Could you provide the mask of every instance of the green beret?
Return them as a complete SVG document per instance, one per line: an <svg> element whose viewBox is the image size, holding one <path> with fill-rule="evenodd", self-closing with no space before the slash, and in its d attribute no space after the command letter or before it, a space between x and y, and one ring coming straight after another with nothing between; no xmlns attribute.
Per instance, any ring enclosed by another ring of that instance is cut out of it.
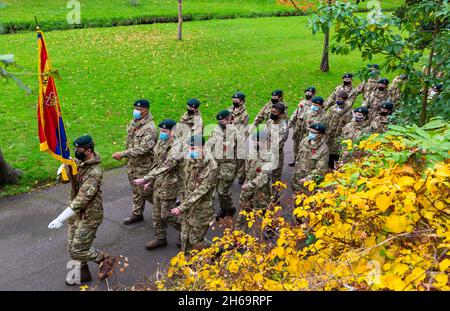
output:
<svg viewBox="0 0 450 311"><path fill-rule="evenodd" d="M192 136L188 139L187 144L190 146L200 146L200 142L203 147L205 143L205 139L204 136L200 134L197 134Z"/></svg>
<svg viewBox="0 0 450 311"><path fill-rule="evenodd" d="M285 112L285 107L284 105L280 103L275 103L277 104L273 104L272 107L273 108L277 110L278 112L283 113Z"/></svg>
<svg viewBox="0 0 450 311"><path fill-rule="evenodd" d="M381 108L386 108L384 109L392 110L394 106L392 102L388 100L389 101L386 101L382 102L382 104Z"/></svg>
<svg viewBox="0 0 450 311"><path fill-rule="evenodd" d="M315 93L316 91L315 87L311 86L312 87L308 87L307 90L306 88L304 92L310 92Z"/></svg>
<svg viewBox="0 0 450 311"><path fill-rule="evenodd" d="M357 112L362 113L366 116L368 115L369 111L366 107L361 107L354 109L355 114Z"/></svg>
<svg viewBox="0 0 450 311"><path fill-rule="evenodd" d="M176 122L174 120L170 119L165 119L159 123L158 127L164 129L172 130L172 129L176 124Z"/></svg>
<svg viewBox="0 0 450 311"><path fill-rule="evenodd" d="M324 124L320 123L314 123L309 126L310 129L313 129L318 131L322 134L325 134L326 132L326 126Z"/></svg>
<svg viewBox="0 0 450 311"><path fill-rule="evenodd" d="M239 92L237 92L234 94L233 94L232 98L236 98L238 99L245 100L245 94L241 92L237 91Z"/></svg>
<svg viewBox="0 0 450 311"><path fill-rule="evenodd" d="M273 91L271 95L273 96L277 96L282 97L283 95L283 91L279 89L278 89L274 91Z"/></svg>
<svg viewBox="0 0 450 311"><path fill-rule="evenodd" d="M187 105L194 108L198 108L200 105L200 101L198 99L194 98L191 99L190 98L187 102Z"/></svg>
<svg viewBox="0 0 450 311"><path fill-rule="evenodd" d="M218 120L221 120L226 118L230 116L231 114L231 112L230 111L226 109L227 110L223 110L219 112L216 116L217 121Z"/></svg>
<svg viewBox="0 0 450 311"><path fill-rule="evenodd" d="M343 80L345 78L353 78L353 74L351 73L347 73L342 76Z"/></svg>
<svg viewBox="0 0 450 311"><path fill-rule="evenodd" d="M389 80L386 78L382 78L378 80L378 84L379 83L387 85L389 84Z"/></svg>
<svg viewBox="0 0 450 311"><path fill-rule="evenodd" d="M148 100L144 99L138 99L140 100L136 100L134 104L135 107L140 107L149 108L150 103L149 102Z"/></svg>
<svg viewBox="0 0 450 311"><path fill-rule="evenodd" d="M311 101L314 103L318 104L323 105L324 101L324 99L320 96L316 96L318 97L314 97Z"/></svg>
<svg viewBox="0 0 450 311"><path fill-rule="evenodd" d="M84 134L75 140L73 144L75 148L76 147L84 148L87 147L93 147L94 145L94 143L92 137L86 134Z"/></svg>

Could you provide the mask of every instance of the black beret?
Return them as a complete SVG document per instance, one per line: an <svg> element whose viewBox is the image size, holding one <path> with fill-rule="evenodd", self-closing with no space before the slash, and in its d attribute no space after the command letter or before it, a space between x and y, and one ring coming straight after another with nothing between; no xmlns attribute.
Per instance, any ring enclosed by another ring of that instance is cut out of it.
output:
<svg viewBox="0 0 450 311"><path fill-rule="evenodd" d="M279 89L278 89L274 91L273 91L271 95L273 96L277 96L282 97L283 95L283 91Z"/></svg>
<svg viewBox="0 0 450 311"><path fill-rule="evenodd" d="M158 126L159 128L171 130L176 124L176 122L174 120L170 119L166 119L162 121L161 121Z"/></svg>
<svg viewBox="0 0 450 311"><path fill-rule="evenodd" d="M354 108L354 112L357 112L362 113L367 116L369 112L369 110L365 107L359 107L355 109Z"/></svg>
<svg viewBox="0 0 450 311"><path fill-rule="evenodd" d="M268 136L266 130L264 129L259 129L258 127L258 129L254 131L251 137L253 141L263 141L267 140Z"/></svg>
<svg viewBox="0 0 450 311"><path fill-rule="evenodd" d="M379 65L377 64L368 64L367 67L372 68L379 69Z"/></svg>
<svg viewBox="0 0 450 311"><path fill-rule="evenodd" d="M135 101L134 106L138 107L142 107L149 108L150 103L149 102L148 100L144 99L140 99Z"/></svg>
<svg viewBox="0 0 450 311"><path fill-rule="evenodd" d="M245 100L245 94L241 92L237 91L239 92L237 92L234 94L233 94L232 98L237 98L243 100Z"/></svg>
<svg viewBox="0 0 450 311"><path fill-rule="evenodd" d="M198 108L200 105L200 101L198 99L194 98L193 99L189 99L187 102L187 105L194 108Z"/></svg>
<svg viewBox="0 0 450 311"><path fill-rule="evenodd" d="M352 78L353 76L353 74L351 73L347 73L342 76L343 80L345 78Z"/></svg>
<svg viewBox="0 0 450 311"><path fill-rule="evenodd" d="M324 101L324 100L321 96L317 96L318 97L314 97L312 100L312 102L318 104L323 105Z"/></svg>
<svg viewBox="0 0 450 311"><path fill-rule="evenodd" d="M86 134L84 134L75 140L73 144L75 148L76 147L79 147L83 148L88 147L93 147L94 145L94 143L92 137Z"/></svg>
<svg viewBox="0 0 450 311"><path fill-rule="evenodd" d="M230 116L231 114L231 112L230 111L226 109L227 110L223 110L219 112L216 116L217 121L218 120L221 120L226 118Z"/></svg>
<svg viewBox="0 0 450 311"><path fill-rule="evenodd" d="M314 123L309 126L310 129L314 129L318 131L322 134L325 134L326 132L326 126L324 124L320 123Z"/></svg>
<svg viewBox="0 0 450 311"><path fill-rule="evenodd" d="M408 74L402 73L404 74L400 74L399 77L400 79L404 80L408 78Z"/></svg>
<svg viewBox="0 0 450 311"><path fill-rule="evenodd" d="M315 93L316 91L315 87L311 86L312 87L307 87L309 88L305 89L305 92L310 92Z"/></svg>
<svg viewBox="0 0 450 311"><path fill-rule="evenodd" d="M434 88L439 91L441 91L443 87L443 84L441 83L438 84L433 86L433 88Z"/></svg>
<svg viewBox="0 0 450 311"><path fill-rule="evenodd" d="M272 108L276 109L278 112L283 113L285 112L285 106L283 104L279 103L276 103L272 105Z"/></svg>
<svg viewBox="0 0 450 311"><path fill-rule="evenodd" d="M378 83L384 84L388 85L386 84L389 84L389 80L386 78L382 78L378 80Z"/></svg>
<svg viewBox="0 0 450 311"><path fill-rule="evenodd" d="M392 102L390 101L385 101L384 103L383 101L381 108L386 108L384 109L392 110L394 106Z"/></svg>
<svg viewBox="0 0 450 311"><path fill-rule="evenodd" d="M200 146L200 141L202 146L204 146L205 142L205 140L204 136L200 134L197 134L192 136L187 140L188 145L193 146Z"/></svg>

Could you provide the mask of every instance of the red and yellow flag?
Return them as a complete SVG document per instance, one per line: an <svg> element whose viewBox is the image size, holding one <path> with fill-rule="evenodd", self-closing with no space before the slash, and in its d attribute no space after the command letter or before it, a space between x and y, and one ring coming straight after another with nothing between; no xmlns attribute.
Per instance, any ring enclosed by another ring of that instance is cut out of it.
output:
<svg viewBox="0 0 450 311"><path fill-rule="evenodd" d="M74 176L77 172L77 168L75 162L70 157L70 151L65 129L59 100L54 78L51 74L51 65L42 31L37 28L38 50L38 77L39 83L38 106L37 112L38 116L38 124L40 147L40 151L48 152L52 157L63 163L71 166ZM65 172L63 172L63 179L67 181Z"/></svg>

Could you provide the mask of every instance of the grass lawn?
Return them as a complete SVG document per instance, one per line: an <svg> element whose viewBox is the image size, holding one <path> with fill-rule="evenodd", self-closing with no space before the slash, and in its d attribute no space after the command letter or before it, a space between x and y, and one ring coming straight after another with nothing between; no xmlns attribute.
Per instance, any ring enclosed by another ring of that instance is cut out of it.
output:
<svg viewBox="0 0 450 311"><path fill-rule="evenodd" d="M355 72L366 64L355 54L346 57L330 55L331 71L323 74L319 69L323 36L311 36L311 31L306 27L307 17L274 17L253 19L215 20L204 22L192 22L185 25L185 41L176 42L176 24L163 24L47 32L46 40L53 66L59 70L63 80L57 82L58 89L69 138L71 142L80 134L89 133L94 137L98 151L103 157L104 167L111 168L122 164L111 159L111 153L124 149L125 127L130 120L134 99L147 98L151 101L151 111L158 123L165 118L178 119L185 110L185 101L191 97L197 97L202 101L201 111L206 122L215 122L215 116L218 111L229 106L231 101L230 96L238 89L246 93L248 109L252 119L262 105L267 102L273 89L280 88L285 91L285 97L291 113L306 87L313 85L318 88L318 95L327 96L341 80L343 72ZM0 81L0 145L8 162L25 172L21 185L7 187L0 196L16 194L54 181L58 162L39 150L36 110L37 94L28 96L11 81ZM1 54L14 53L18 63L32 73L36 73L37 61L37 46L34 32L0 36ZM36 76L21 76L26 84L37 90Z"/></svg>
<svg viewBox="0 0 450 311"><path fill-rule="evenodd" d="M131 0L79 0L82 27L95 27L150 23L157 21L174 21L177 17L177 0L139 0L139 4L135 6L131 5ZM7 33L13 30L34 30L35 26L34 17L35 15L44 30L75 28L68 24L66 20L67 15L73 8L67 8L68 0L53 0L49 1L33 0L0 0L0 21ZM183 0L183 13L186 19L191 20L219 18L248 17L293 14L298 14L295 8L290 5L282 4L285 2L290 3L290 1L262 0ZM383 0L379 2L384 9L391 9L397 7L405 0ZM319 0L300 1L302 8L306 9L309 5L316 6ZM359 4L359 9L367 9L369 0Z"/></svg>

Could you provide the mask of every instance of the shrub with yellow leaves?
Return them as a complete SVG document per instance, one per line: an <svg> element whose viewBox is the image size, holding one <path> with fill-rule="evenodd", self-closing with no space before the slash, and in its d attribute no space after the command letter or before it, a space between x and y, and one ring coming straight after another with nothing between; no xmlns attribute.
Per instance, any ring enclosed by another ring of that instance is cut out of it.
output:
<svg viewBox="0 0 450 311"><path fill-rule="evenodd" d="M434 150L424 150L416 140L391 132L381 135L374 135L353 145L351 159L336 170L326 175L319 185L310 180L305 186L305 192L295 194L295 206L289 216L280 216L281 206L271 205L265 214L258 211L251 212L253 219L261 219L253 225L262 232L268 225L276 230L276 239L272 241L238 231L226 230L223 237L214 239L211 247L198 251L193 251L188 258L182 252L172 259L166 275L157 281L158 289L185 290L449 290L450 207L450 164L448 151L431 163L422 159L434 159L430 155ZM445 126L431 129L426 135L443 137L446 144L450 141L449 126ZM395 158L396 153L405 154L407 158ZM277 189L284 191L283 185L277 184Z"/></svg>

